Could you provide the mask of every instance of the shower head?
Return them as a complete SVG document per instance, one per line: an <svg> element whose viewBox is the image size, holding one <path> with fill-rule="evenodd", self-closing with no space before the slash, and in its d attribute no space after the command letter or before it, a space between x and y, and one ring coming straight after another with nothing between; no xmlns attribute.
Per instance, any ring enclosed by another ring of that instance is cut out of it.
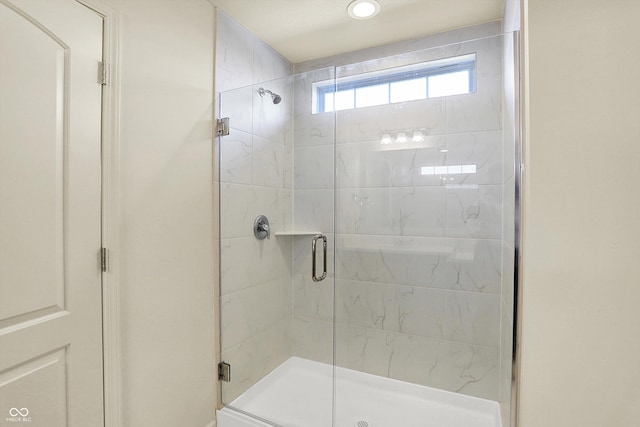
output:
<svg viewBox="0 0 640 427"><path fill-rule="evenodd" d="M278 104L282 101L282 97L279 95L269 90L267 90L261 87L260 89L259 87L259 95L263 97L267 94L267 93L271 95L273 104Z"/></svg>

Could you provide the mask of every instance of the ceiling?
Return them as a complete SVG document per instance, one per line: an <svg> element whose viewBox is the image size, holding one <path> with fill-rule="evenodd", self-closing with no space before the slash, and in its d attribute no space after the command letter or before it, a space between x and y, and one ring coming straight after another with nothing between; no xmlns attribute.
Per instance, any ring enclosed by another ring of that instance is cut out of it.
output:
<svg viewBox="0 0 640 427"><path fill-rule="evenodd" d="M503 17L504 0L378 0L382 8L378 15L368 20L354 20L347 15L346 10L351 0L208 0L215 6L219 8L271 46L292 62L297 63L351 51L419 37L444 31L497 20Z"/></svg>

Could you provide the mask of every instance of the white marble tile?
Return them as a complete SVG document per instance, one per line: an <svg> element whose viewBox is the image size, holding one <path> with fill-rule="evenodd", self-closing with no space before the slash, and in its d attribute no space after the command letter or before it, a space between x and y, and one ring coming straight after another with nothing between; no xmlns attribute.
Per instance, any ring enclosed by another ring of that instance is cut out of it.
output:
<svg viewBox="0 0 640 427"><path fill-rule="evenodd" d="M232 382L222 383L222 399L224 403L229 403L268 374L291 356L292 333L291 320L286 319L253 336L240 344L222 353L220 359L232 365Z"/></svg>
<svg viewBox="0 0 640 427"><path fill-rule="evenodd" d="M257 215L265 215L269 219L272 233L292 230L292 190L284 189L225 183L220 183L221 205L220 215L222 238L243 237L253 237L253 221Z"/></svg>
<svg viewBox="0 0 640 427"><path fill-rule="evenodd" d="M452 252L445 257L441 258L443 272L441 276L437 276L433 283L434 287L465 291L495 294L499 293L502 275L501 264L501 242L497 240L491 240L483 239L479 240L461 239L455 239Z"/></svg>
<svg viewBox="0 0 640 427"><path fill-rule="evenodd" d="M294 186L294 149L293 138L292 136L288 136L283 147L283 171L284 183L283 181L284 188L292 190Z"/></svg>
<svg viewBox="0 0 640 427"><path fill-rule="evenodd" d="M337 190L337 201L339 208L337 212L336 223L338 232L344 234L359 234L429 236L443 236L445 231L446 205L446 192L444 187L401 187L399 188L385 188L351 189Z"/></svg>
<svg viewBox="0 0 640 427"><path fill-rule="evenodd" d="M438 367L433 370L431 385L443 389L491 400L497 400L499 384L499 352L497 348L487 347L441 341L438 353Z"/></svg>
<svg viewBox="0 0 640 427"><path fill-rule="evenodd" d="M369 373L493 400L497 400L498 390L499 353L497 348L470 345L371 329L341 324L336 324L336 364Z"/></svg>
<svg viewBox="0 0 640 427"><path fill-rule="evenodd" d="M450 134L446 136L446 153L440 153L446 156L442 165L450 166L457 165L475 165L475 173L467 174L446 174L448 184L473 184L488 185L492 184L499 185L502 179L502 167L501 144L502 140L500 131L480 132Z"/></svg>
<svg viewBox="0 0 640 427"><path fill-rule="evenodd" d="M273 233L284 231L291 229L291 215L292 209L291 190L278 188L252 186L251 202L250 235L253 236L253 221L257 215L264 215L269 219L271 231L271 239L275 238Z"/></svg>
<svg viewBox="0 0 640 427"><path fill-rule="evenodd" d="M290 305L291 285L289 281L277 279L230 294L221 297L221 320L220 324L221 332L221 347L223 352L278 323L290 319L291 309Z"/></svg>
<svg viewBox="0 0 640 427"><path fill-rule="evenodd" d="M281 216L281 223L273 230L278 231L282 231L284 232L293 230L293 214L294 216L293 207L293 190L290 188L285 188L283 189L278 189L279 209Z"/></svg>
<svg viewBox="0 0 640 427"><path fill-rule="evenodd" d="M432 136L426 136L425 141L420 143L412 143L384 145L377 141L337 145L336 151L337 173L337 188L392 186L436 186L450 184L464 185L481 184L501 184L502 176L501 137L500 132L478 132L472 133ZM455 170L437 174L423 171L423 167L450 166L461 166L472 165L476 168L473 173L461 173ZM448 152L440 152L445 148Z"/></svg>
<svg viewBox="0 0 640 427"><path fill-rule="evenodd" d="M279 188L284 188L284 157L284 144L255 136L254 135L253 140L252 171L253 184L257 186L263 186Z"/></svg>
<svg viewBox="0 0 640 427"><path fill-rule="evenodd" d="M425 129L425 134L430 135L446 134L445 98L436 98L421 101L414 101L340 111L336 113L336 143L341 143L371 141L380 141L382 134L406 130Z"/></svg>
<svg viewBox="0 0 640 427"><path fill-rule="evenodd" d="M293 355L298 357L329 364L333 364L333 322L310 318L295 316L293 319Z"/></svg>
<svg viewBox="0 0 640 427"><path fill-rule="evenodd" d="M287 78L261 83L253 86L253 132L256 136L276 142L284 143L288 135L293 135L292 106L292 78ZM281 96L281 100L278 104L274 104L272 98L268 93L263 96L258 95L260 88L271 91ZM248 103L245 108L250 105Z"/></svg>
<svg viewBox="0 0 640 427"><path fill-rule="evenodd" d="M380 143L380 139L368 142L339 144L336 148L336 188L383 187L391 187L427 185L435 186L442 184L439 176L421 174L421 167L437 164L441 164L446 160L446 155L439 152L437 147L445 145L445 135L438 136L426 136L425 141L420 143L412 143L384 145Z"/></svg>
<svg viewBox="0 0 640 427"><path fill-rule="evenodd" d="M319 114L315 114L303 121L297 119L294 134L296 148L301 147L327 145L333 146L334 139L335 117L332 113L323 113Z"/></svg>
<svg viewBox="0 0 640 427"><path fill-rule="evenodd" d="M448 291L446 295L444 329L445 337L451 341L495 347L499 347L500 339L500 295L452 291Z"/></svg>
<svg viewBox="0 0 640 427"><path fill-rule="evenodd" d="M294 190L294 228L297 230L311 230L326 233L333 231L334 223L334 214L333 210L334 198L333 190L323 189L315 189L313 190Z"/></svg>
<svg viewBox="0 0 640 427"><path fill-rule="evenodd" d="M407 286L337 279L336 314L337 320L373 329L378 329L425 337L446 339L451 341L497 347L499 343L500 296Z"/></svg>
<svg viewBox="0 0 640 427"><path fill-rule="evenodd" d="M219 157L220 165L220 178L222 182L245 184L252 184L252 162L253 144L251 134L242 131L237 129L230 129L230 134L220 138L220 153Z"/></svg>
<svg viewBox="0 0 640 427"><path fill-rule="evenodd" d="M419 286L429 286L434 280L433 276L441 274L438 268L444 254L453 252L453 242L442 239L386 236L379 236L337 235L336 240L336 277L342 279L401 284L409 284Z"/></svg>
<svg viewBox="0 0 640 427"><path fill-rule="evenodd" d="M395 350L395 341L400 335L393 332L375 330L347 324L337 323L335 329L335 334L336 346L335 353L336 365L376 375L391 377L391 367Z"/></svg>
<svg viewBox="0 0 640 427"><path fill-rule="evenodd" d="M253 83L259 83L273 80L292 75L293 70L293 66L287 59L282 56L267 44L255 36L253 49L254 57L254 68Z"/></svg>
<svg viewBox="0 0 640 427"><path fill-rule="evenodd" d="M466 187L454 186L447 188L446 235L450 237L465 237L497 239L501 237L502 223L502 186L485 185Z"/></svg>
<svg viewBox="0 0 640 427"><path fill-rule="evenodd" d="M229 117L230 127L251 134L253 133L253 111L251 107L253 100L253 91L251 86L247 86L221 93L220 98L220 117ZM233 136L230 131L230 136Z"/></svg>
<svg viewBox="0 0 640 427"><path fill-rule="evenodd" d="M396 296L398 315L398 332L410 335L439 338L443 336L447 329L446 318L446 300L447 296L451 291L440 290L418 287L396 287L395 291Z"/></svg>
<svg viewBox="0 0 640 427"><path fill-rule="evenodd" d="M334 312L333 308L334 294L334 281L329 278L319 282L312 282L310 271L299 272L295 276L293 290L293 310L294 316L302 317L312 319L323 320L329 322L333 321Z"/></svg>
<svg viewBox="0 0 640 427"><path fill-rule="evenodd" d="M237 23L227 15L218 9L217 14L216 45L216 90L221 92L249 85L253 83L254 43L255 36ZM225 73L220 73L219 69L225 70Z"/></svg>
<svg viewBox="0 0 640 427"><path fill-rule="evenodd" d="M292 258L292 243L284 239L273 238L258 241L254 236L242 238L225 239L221 240L221 295L224 296L267 281L279 279L291 281L290 263Z"/></svg>
<svg viewBox="0 0 640 427"><path fill-rule="evenodd" d="M452 96L443 98L446 102L446 129L447 133L461 133L497 130L501 129L502 123L502 101L500 91L494 93L480 93Z"/></svg>
<svg viewBox="0 0 640 427"><path fill-rule="evenodd" d="M445 331L445 304L447 291L411 286L383 284L371 282L336 280L336 320L373 329L378 329L434 338L443 338Z"/></svg>
<svg viewBox="0 0 640 427"><path fill-rule="evenodd" d="M332 145L323 145L325 146L296 147L295 151L294 170L294 187L297 189L332 189L334 185L334 148Z"/></svg>
<svg viewBox="0 0 640 427"><path fill-rule="evenodd" d="M498 294L500 290L501 241L459 239L353 235L337 235L336 240L336 278L344 279L407 285Z"/></svg>

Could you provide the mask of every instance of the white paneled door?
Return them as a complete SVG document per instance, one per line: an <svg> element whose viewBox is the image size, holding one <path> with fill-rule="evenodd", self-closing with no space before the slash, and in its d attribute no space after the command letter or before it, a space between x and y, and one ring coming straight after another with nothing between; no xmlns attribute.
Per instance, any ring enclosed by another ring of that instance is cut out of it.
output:
<svg viewBox="0 0 640 427"><path fill-rule="evenodd" d="M96 12L73 0L0 0L0 426L90 427L103 425L101 277L99 254L101 243L101 86L98 78L102 56L103 19Z"/></svg>

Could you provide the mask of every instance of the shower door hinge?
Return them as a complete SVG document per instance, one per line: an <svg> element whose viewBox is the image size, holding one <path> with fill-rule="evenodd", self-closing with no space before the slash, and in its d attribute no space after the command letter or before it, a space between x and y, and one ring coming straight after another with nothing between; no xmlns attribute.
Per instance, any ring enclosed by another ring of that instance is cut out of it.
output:
<svg viewBox="0 0 640 427"><path fill-rule="evenodd" d="M220 362L218 365L218 379L225 382L230 382L231 378L231 365L225 362Z"/></svg>
<svg viewBox="0 0 640 427"><path fill-rule="evenodd" d="M227 117L223 118L217 119L216 124L216 135L219 136L225 136L229 135L229 119L230 118Z"/></svg>
<svg viewBox="0 0 640 427"><path fill-rule="evenodd" d="M100 249L100 259L101 271L103 272L107 272L108 268L108 250L104 247Z"/></svg>
<svg viewBox="0 0 640 427"><path fill-rule="evenodd" d="M109 76L109 67L107 63L105 62L99 62L99 84L103 85L107 85L108 84Z"/></svg>

